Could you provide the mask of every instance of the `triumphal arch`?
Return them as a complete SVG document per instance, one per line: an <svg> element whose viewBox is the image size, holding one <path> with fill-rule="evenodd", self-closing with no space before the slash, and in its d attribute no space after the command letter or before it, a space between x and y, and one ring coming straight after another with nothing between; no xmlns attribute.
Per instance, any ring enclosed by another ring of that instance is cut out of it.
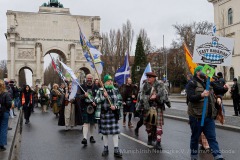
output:
<svg viewBox="0 0 240 160"><path fill-rule="evenodd" d="M44 82L43 76L44 72L44 56L49 53L53 52L58 54L62 57L64 62L76 72L81 69L86 73L90 73L94 74L94 71L86 61L83 55L83 51L79 42L79 29L78 22L85 35L94 46L99 49L101 45L100 26L100 16L90 16L72 15L69 9L64 7L56 0L50 0L50 2L46 3L39 7L39 11L37 13L33 12L24 12L8 10L6 14L7 16L7 33L5 33L7 41L7 55L8 59L7 63L8 73L8 78L17 82L19 81L19 74L21 69L26 68L32 71L32 76L33 84L39 84Z"/></svg>

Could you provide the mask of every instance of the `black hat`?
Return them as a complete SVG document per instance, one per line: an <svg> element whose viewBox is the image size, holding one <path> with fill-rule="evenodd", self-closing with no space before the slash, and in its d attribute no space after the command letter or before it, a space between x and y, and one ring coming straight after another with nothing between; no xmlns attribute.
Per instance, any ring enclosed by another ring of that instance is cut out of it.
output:
<svg viewBox="0 0 240 160"><path fill-rule="evenodd" d="M223 76L222 72L218 72L217 75L219 77L223 77Z"/></svg>
<svg viewBox="0 0 240 160"><path fill-rule="evenodd" d="M233 78L233 81L237 81L237 78Z"/></svg>
<svg viewBox="0 0 240 160"><path fill-rule="evenodd" d="M147 71L146 76L154 77L157 77L157 75L153 72L148 72Z"/></svg>
<svg viewBox="0 0 240 160"><path fill-rule="evenodd" d="M12 80L8 82L11 84L13 84L15 82Z"/></svg>

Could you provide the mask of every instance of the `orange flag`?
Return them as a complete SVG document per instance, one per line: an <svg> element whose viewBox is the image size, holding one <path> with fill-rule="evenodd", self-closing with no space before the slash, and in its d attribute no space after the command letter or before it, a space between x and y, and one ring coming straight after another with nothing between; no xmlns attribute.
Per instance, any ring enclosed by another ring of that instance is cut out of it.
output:
<svg viewBox="0 0 240 160"><path fill-rule="evenodd" d="M193 62L192 59L193 59L191 54L188 48L184 42L183 44L186 58L186 61L188 65L189 69L192 74L194 74L194 70L198 65L198 64Z"/></svg>

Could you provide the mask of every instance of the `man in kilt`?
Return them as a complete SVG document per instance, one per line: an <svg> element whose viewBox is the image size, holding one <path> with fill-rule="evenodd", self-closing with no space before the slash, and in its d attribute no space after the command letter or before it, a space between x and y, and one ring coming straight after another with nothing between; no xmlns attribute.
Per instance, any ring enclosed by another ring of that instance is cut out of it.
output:
<svg viewBox="0 0 240 160"><path fill-rule="evenodd" d="M75 97L80 99L80 105L82 109L83 130L83 137L82 144L87 145L87 141L88 129L90 132L90 143L95 143L95 140L93 136L93 132L95 127L96 122L95 115L96 104L94 102L94 98L96 94L97 88L94 84L93 81L93 77L91 74L87 74L89 75L86 75L86 83L82 85L81 84L81 89L79 86L77 93L77 97Z"/></svg>
<svg viewBox="0 0 240 160"><path fill-rule="evenodd" d="M161 144L161 137L163 133L162 129L162 125L164 125L163 116L163 112L165 108L164 102L170 109L171 106L168 98L168 94L164 84L163 83L159 83L156 79L157 75L153 72L150 72L146 73L147 78L147 82L144 85L141 94L141 100L143 103L144 123L146 126L146 130L148 134L148 145L152 145L152 140L157 140L155 148L160 150L162 149Z"/></svg>
<svg viewBox="0 0 240 160"><path fill-rule="evenodd" d="M118 121L120 117L120 107L122 104L122 98L117 88L115 88L113 84L112 77L108 74L104 76L104 88L99 89L95 98L95 102L96 102L98 106L97 106L101 111L99 123L99 134L100 132L103 136L104 148L102 155L103 156L107 156L109 152L108 149L108 135L112 135L113 139L114 149L114 156L117 157L122 157L122 153L120 151L118 147L118 135L120 132L119 124Z"/></svg>
<svg viewBox="0 0 240 160"><path fill-rule="evenodd" d="M127 83L122 86L122 90L121 94L123 99L123 126L126 126L126 117L128 112L128 127L130 128L134 127L133 126L131 122L132 114L134 112L135 108L135 103L132 101L136 100L137 96L137 90L136 86L132 85L132 80L129 76L129 78L127 78L126 82Z"/></svg>

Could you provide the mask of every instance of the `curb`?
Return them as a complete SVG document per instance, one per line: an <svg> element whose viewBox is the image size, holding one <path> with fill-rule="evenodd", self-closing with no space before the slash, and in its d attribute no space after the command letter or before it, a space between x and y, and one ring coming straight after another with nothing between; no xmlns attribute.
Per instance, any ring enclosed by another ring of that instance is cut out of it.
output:
<svg viewBox="0 0 240 160"><path fill-rule="evenodd" d="M172 102L185 103L186 105L186 102L184 101L173 100L169 100ZM233 107L233 105L230 105L224 104L224 108L225 106L228 107Z"/></svg>
<svg viewBox="0 0 240 160"><path fill-rule="evenodd" d="M238 132L240 131L240 127L229 125L224 125L226 124L223 125L216 123L215 122L216 128L227 130ZM166 114L164 114L164 117L168 118L182 121L187 122L189 121L189 119L184 117L175 116Z"/></svg>

